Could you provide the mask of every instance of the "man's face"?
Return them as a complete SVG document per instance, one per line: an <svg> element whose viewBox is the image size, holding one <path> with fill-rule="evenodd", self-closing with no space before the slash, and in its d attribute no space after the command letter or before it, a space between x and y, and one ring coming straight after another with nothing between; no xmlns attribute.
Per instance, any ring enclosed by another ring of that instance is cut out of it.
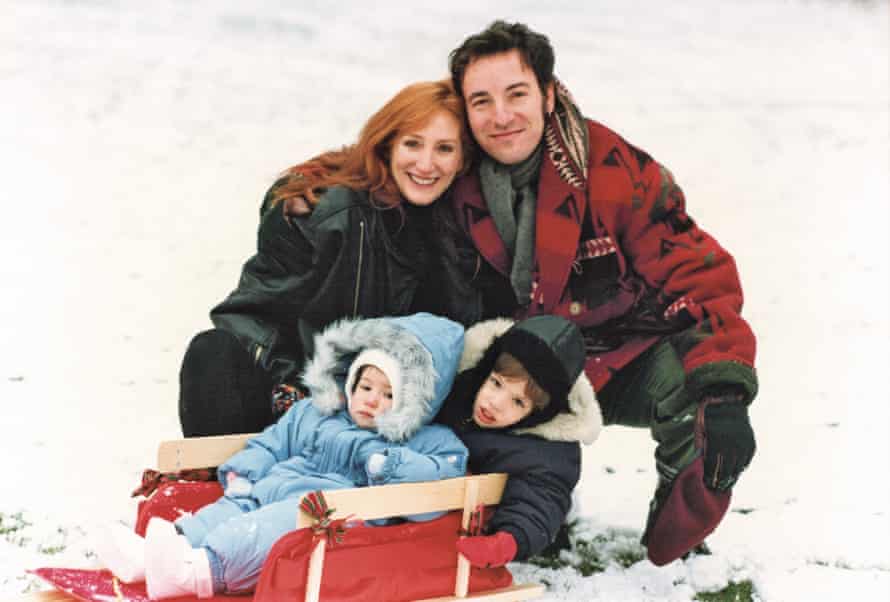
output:
<svg viewBox="0 0 890 602"><path fill-rule="evenodd" d="M501 163L509 165L516 164L528 158L537 146L543 135L545 114L551 112L554 106L554 96L552 83L548 88L546 98L542 95L535 73L523 64L518 49L478 58L471 62L466 69L463 81L463 91L470 128L477 142L484 151Z"/></svg>

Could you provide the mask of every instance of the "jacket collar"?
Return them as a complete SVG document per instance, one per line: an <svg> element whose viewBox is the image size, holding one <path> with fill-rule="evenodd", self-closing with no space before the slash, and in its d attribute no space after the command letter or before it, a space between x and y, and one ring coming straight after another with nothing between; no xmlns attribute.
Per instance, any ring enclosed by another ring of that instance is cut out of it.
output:
<svg viewBox="0 0 890 602"><path fill-rule="evenodd" d="M586 197L589 145L587 124L567 90L559 81L555 81L556 106L546 121L544 134L545 150L539 178L536 217L536 268L533 276L532 313L551 313L556 306L566 285L578 248L582 224L587 206ZM497 230L482 193L477 167L456 182L454 192L456 210L481 254L500 273L509 277L512 261Z"/></svg>

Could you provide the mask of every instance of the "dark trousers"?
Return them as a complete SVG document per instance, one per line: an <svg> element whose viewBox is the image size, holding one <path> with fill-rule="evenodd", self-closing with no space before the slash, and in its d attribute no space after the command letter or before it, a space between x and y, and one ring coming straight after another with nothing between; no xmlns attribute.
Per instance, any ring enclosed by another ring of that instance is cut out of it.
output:
<svg viewBox="0 0 890 602"><path fill-rule="evenodd" d="M668 341L661 340L616 374L598 394L598 400L603 411L605 424L617 424L634 427L648 428L657 445L655 455L658 474L664 480L671 481L700 455L700 451L696 446L695 429L699 400L690 399L685 388L685 373L679 356Z"/></svg>
<svg viewBox="0 0 890 602"><path fill-rule="evenodd" d="M271 395L274 383L267 373L255 365L250 356L234 336L224 330L212 329L200 333L193 338L186 351L180 373L179 413L183 436L188 437L259 432L274 421L271 402Z"/></svg>

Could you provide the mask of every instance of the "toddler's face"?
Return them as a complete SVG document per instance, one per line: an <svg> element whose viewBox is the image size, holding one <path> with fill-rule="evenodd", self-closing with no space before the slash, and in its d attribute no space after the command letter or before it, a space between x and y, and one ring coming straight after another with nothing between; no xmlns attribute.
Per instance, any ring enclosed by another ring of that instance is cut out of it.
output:
<svg viewBox="0 0 890 602"><path fill-rule="evenodd" d="M527 379L507 378L492 370L477 394L473 407L473 420L479 427L487 429L496 429L508 427L517 423L529 415L533 410L534 406L532 401L525 392Z"/></svg>
<svg viewBox="0 0 890 602"><path fill-rule="evenodd" d="M349 414L360 428L376 428L376 418L392 407L393 399L390 382L384 373L375 367L370 365L363 368L355 389L351 396L349 408Z"/></svg>

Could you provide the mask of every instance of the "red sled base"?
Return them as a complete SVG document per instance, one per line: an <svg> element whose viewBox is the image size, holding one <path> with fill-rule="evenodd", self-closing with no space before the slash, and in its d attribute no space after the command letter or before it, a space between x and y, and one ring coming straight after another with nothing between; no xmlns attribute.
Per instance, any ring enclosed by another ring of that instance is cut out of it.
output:
<svg viewBox="0 0 890 602"><path fill-rule="evenodd" d="M349 524L341 542L326 544L319 599L326 602L383 601L398 602L449 597L453 595L456 574L455 545L462 528L460 512L451 512L434 521L379 527L364 526L361 522ZM305 599L310 557L317 542L312 529L304 528L289 533L276 542L263 566L260 580L251 599L256 602L293 602ZM72 598L86 602L149 602L144 583L132 584L121 583L108 570L86 570L59 568L42 568L29 571L65 594L64 599ZM163 484L152 496L140 504L135 530L142 535L150 518L156 516L172 521L187 512L192 512L219 497L223 491L216 482L173 482ZM494 593L512 585L512 574L504 567L479 569L470 568L467 599L474 599L473 592ZM216 595L212 601L251 600L250 595ZM197 597L182 597L174 600L194 602ZM44 602L54 597L41 595Z"/></svg>

